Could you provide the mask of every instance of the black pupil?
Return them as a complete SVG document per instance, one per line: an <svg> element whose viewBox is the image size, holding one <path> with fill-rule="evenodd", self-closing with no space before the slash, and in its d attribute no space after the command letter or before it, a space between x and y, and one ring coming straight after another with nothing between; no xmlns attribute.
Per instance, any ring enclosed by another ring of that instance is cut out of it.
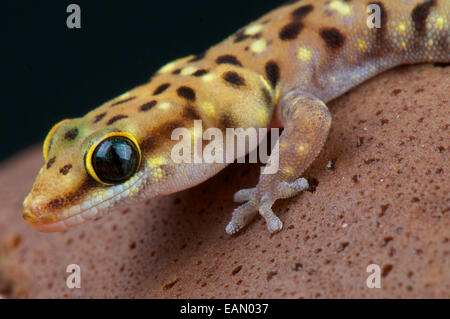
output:
<svg viewBox="0 0 450 319"><path fill-rule="evenodd" d="M100 180L104 182L116 184L127 180L136 172L139 161L137 148L129 139L121 137L112 137L100 143L95 150L92 159L92 164L95 171Z"/></svg>

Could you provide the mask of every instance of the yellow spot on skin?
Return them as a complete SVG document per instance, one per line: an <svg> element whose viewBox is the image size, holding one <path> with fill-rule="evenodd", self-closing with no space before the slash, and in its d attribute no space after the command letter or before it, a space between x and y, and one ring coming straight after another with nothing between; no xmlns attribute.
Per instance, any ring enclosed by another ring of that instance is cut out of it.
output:
<svg viewBox="0 0 450 319"><path fill-rule="evenodd" d="M407 43L404 41L402 41L401 45L403 49L406 49Z"/></svg>
<svg viewBox="0 0 450 319"><path fill-rule="evenodd" d="M405 23L404 22L400 22L397 27L397 31L398 30L400 34L405 35L406 35L407 27Z"/></svg>
<svg viewBox="0 0 450 319"><path fill-rule="evenodd" d="M301 154L302 153L304 152L306 148L305 147L305 146L301 144L296 147L296 151Z"/></svg>
<svg viewBox="0 0 450 319"><path fill-rule="evenodd" d="M173 71L175 68L175 63L173 62L169 62L171 63L168 63L162 67L158 70L158 73L167 73Z"/></svg>
<svg viewBox="0 0 450 319"><path fill-rule="evenodd" d="M309 49L305 47L299 47L297 54L298 59L299 59L303 62L307 62L311 60L312 56L312 51Z"/></svg>
<svg viewBox="0 0 450 319"><path fill-rule="evenodd" d="M202 104L201 102L201 107L204 111L207 116L212 119L213 119L216 117L216 113L215 106L210 102L203 102Z"/></svg>
<svg viewBox="0 0 450 319"><path fill-rule="evenodd" d="M436 28L439 30L443 30L443 29L447 22L447 18L442 16L437 16L436 20L435 24L436 22Z"/></svg>
<svg viewBox="0 0 450 319"><path fill-rule="evenodd" d="M343 15L350 15L352 10L352 8L350 5L339 0L334 0L329 4L329 8L338 12Z"/></svg>
<svg viewBox="0 0 450 319"><path fill-rule="evenodd" d="M158 157L153 157L148 159L147 162L150 167L158 167L162 165L166 164L166 160L162 157L160 156L156 156Z"/></svg>
<svg viewBox="0 0 450 319"><path fill-rule="evenodd" d="M258 40L257 40L252 43L250 48L252 52L257 53L257 54L261 53L265 51L267 47L267 44L265 40L264 39L260 39Z"/></svg>
<svg viewBox="0 0 450 319"><path fill-rule="evenodd" d="M434 43L433 39L429 39L427 44L428 44L429 47L431 47L435 44Z"/></svg>
<svg viewBox="0 0 450 319"><path fill-rule="evenodd" d="M208 74L207 74L203 76L202 75L202 80L206 82L209 82L213 80L215 76L214 74L210 73Z"/></svg>
<svg viewBox="0 0 450 319"><path fill-rule="evenodd" d="M184 68L183 68L181 72L181 75L190 75L196 71L197 71L197 68L192 66L188 66Z"/></svg>
<svg viewBox="0 0 450 319"><path fill-rule="evenodd" d="M243 32L247 35L254 35L261 31L263 27L263 25L261 24L257 24L255 25L250 26Z"/></svg>
<svg viewBox="0 0 450 319"><path fill-rule="evenodd" d="M168 102L162 102L164 103L160 103L157 107L162 110L167 110L171 108L171 104Z"/></svg>
<svg viewBox="0 0 450 319"><path fill-rule="evenodd" d="M282 168L282 172L286 175L293 175L293 169L291 167L287 166Z"/></svg>
<svg viewBox="0 0 450 319"><path fill-rule="evenodd" d="M360 51L365 52L367 51L368 47L366 41L362 39L359 39L357 42L358 48Z"/></svg>

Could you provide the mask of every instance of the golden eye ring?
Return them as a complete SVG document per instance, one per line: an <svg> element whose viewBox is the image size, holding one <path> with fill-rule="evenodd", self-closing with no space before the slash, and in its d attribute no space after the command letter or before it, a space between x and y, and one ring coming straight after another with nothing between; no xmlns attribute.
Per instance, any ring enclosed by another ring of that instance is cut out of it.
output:
<svg viewBox="0 0 450 319"><path fill-rule="evenodd" d="M140 166L141 160L141 151L138 143L134 136L126 132L113 132L108 134L90 147L85 157L85 168L89 175L96 181L104 185L115 185L124 182L133 176L137 171Z"/></svg>
<svg viewBox="0 0 450 319"><path fill-rule="evenodd" d="M43 146L43 153L44 159L47 164L48 161L48 155L51 143L52 138L56 130L63 124L71 120L68 119L65 119L57 123L51 128L44 141Z"/></svg>

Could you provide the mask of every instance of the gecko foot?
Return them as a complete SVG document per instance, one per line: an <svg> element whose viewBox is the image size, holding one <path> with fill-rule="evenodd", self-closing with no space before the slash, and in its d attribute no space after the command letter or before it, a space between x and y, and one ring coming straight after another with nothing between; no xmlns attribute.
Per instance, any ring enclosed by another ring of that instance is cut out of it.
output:
<svg viewBox="0 0 450 319"><path fill-rule="evenodd" d="M234 202L247 202L239 206L233 211L232 218L226 227L226 232L231 235L236 233L248 224L258 212L265 219L267 227L270 233L274 233L281 230L283 226L283 224L280 219L276 216L272 210L272 206L277 199L292 197L309 187L307 180L303 178L300 178L291 183L283 182L277 183L272 189L272 191L261 192L259 185L254 188L241 190L235 193L234 198Z"/></svg>

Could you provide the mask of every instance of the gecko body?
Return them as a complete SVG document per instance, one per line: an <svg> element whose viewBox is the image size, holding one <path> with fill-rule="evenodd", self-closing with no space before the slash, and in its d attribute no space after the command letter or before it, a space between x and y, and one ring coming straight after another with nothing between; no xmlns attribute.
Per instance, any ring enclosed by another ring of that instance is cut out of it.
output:
<svg viewBox="0 0 450 319"><path fill-rule="evenodd" d="M285 3L201 54L185 57L166 64L149 81L98 107L82 117L60 122L53 127L45 139L43 150L45 163L23 205L23 218L36 229L42 231L60 231L98 217L117 205L129 205L132 201L169 194L199 184L224 168L227 163L175 163L170 154L177 141L170 139L174 130L183 127L192 131L195 120L201 120L204 129L216 128L223 132L228 128L251 128L284 127L276 152L272 153L269 162L278 159L279 168L274 174L262 174L256 187L238 191L233 198L242 204L235 209L226 230L230 235L238 232L258 213L264 218L271 233L280 230L283 224L270 208L277 199L292 197L309 186L301 175L321 150L331 125L331 118L326 103L373 76L398 65L426 62L450 62L448 18L450 10L450 0L322 0L312 1L304 0ZM378 15L379 28L370 28L367 22L371 6Z"/></svg>

